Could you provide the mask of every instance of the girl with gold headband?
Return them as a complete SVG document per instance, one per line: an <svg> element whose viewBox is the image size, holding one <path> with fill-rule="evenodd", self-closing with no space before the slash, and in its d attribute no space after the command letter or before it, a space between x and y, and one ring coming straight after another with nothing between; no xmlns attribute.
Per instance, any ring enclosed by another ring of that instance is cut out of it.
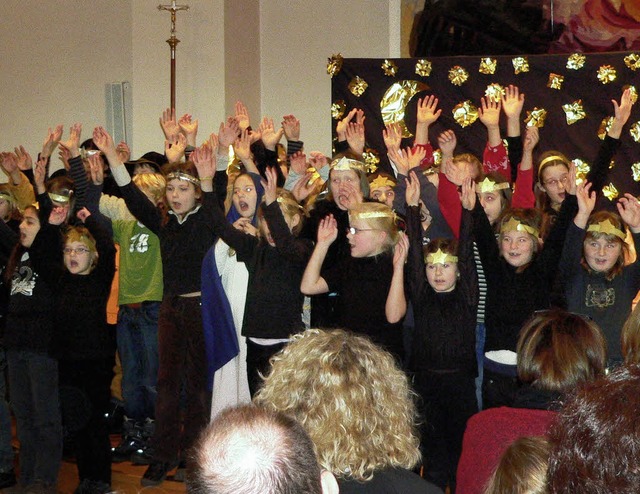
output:
<svg viewBox="0 0 640 494"><path fill-rule="evenodd" d="M557 217L562 203L567 195L567 189L571 186L568 182L569 176L570 161L563 153L554 150L543 153L540 157L540 162L538 166L537 199L537 207L543 211L542 238L546 238L551 226ZM592 184L592 191L599 194L605 184L611 160L620 145L620 138L622 130L630 116L633 104L632 94L629 88L622 92L620 103L612 99L614 110L614 118L601 146L597 156L585 179Z"/></svg>
<svg viewBox="0 0 640 494"><path fill-rule="evenodd" d="M625 259L629 249L626 241L626 227L630 228L635 245L640 247L640 204L636 198L630 194L626 194L617 201L618 214L606 211L592 212L595 206L597 195L591 189L591 184L578 186L577 193L579 211L569 228L564 248L559 277L566 300L568 310L589 316L601 327L606 338L608 347L608 361L610 366L620 365L622 361L621 344L621 330L632 309L632 303L640 288L640 260L637 256L633 263L625 266Z"/></svg>
<svg viewBox="0 0 640 494"><path fill-rule="evenodd" d="M414 323L411 352L407 359L409 369L413 375L414 388L421 398L419 406L423 420L421 444L425 477L443 489L447 486L454 492L456 483L456 470L461 451L463 436L467 420L478 410L475 387L477 368L475 348L476 309L478 292L472 248L471 213L463 211L460 244L454 239L433 239L423 252L419 209L420 187L417 175L413 170L407 182L406 192L407 230L410 244L407 268L408 293L414 312Z"/></svg>
<svg viewBox="0 0 640 494"><path fill-rule="evenodd" d="M386 205L379 203L361 203L348 211L349 225L346 236L350 249L350 256L340 259L334 264L326 265L327 253L339 235L338 224L332 214L321 220L318 229L316 245L302 277L301 290L305 295L314 295L331 292L339 293L338 311L339 317L337 322L344 328L367 335L398 357L403 357L402 320L406 311L406 300L404 294L404 268L408 247L408 239L397 229L395 213Z"/></svg>
<svg viewBox="0 0 640 494"><path fill-rule="evenodd" d="M479 252L487 284L487 295L485 317L486 336L484 352L484 371L482 393L484 408L511 404L517 387L516 370L516 344L520 327L534 311L549 308L551 290L557 271L566 232L577 209L576 197L571 195L564 202L556 224L542 247L539 235L540 217L535 209L512 209L503 214L498 224L499 238L497 243L493 230L476 196L476 184L468 179L462 187L462 206L473 212L473 233ZM569 182L575 185L575 166Z"/></svg>

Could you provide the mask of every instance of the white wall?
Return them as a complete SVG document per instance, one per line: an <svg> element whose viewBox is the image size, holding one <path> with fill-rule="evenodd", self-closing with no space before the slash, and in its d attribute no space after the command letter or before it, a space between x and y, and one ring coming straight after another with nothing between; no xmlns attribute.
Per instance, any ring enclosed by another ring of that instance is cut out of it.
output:
<svg viewBox="0 0 640 494"><path fill-rule="evenodd" d="M326 73L326 61L331 54L340 52L346 57L395 57L400 0L181 0L191 7L177 16L177 36L181 40L177 48L177 113L191 113L200 121L200 141L217 129L220 121L232 111L235 99L246 99L254 124L263 115L271 115L278 124L284 114L295 113L302 121L302 134L307 150L318 149L328 152L330 148L330 78ZM38 0L4 0L0 17L0 85L1 89L0 150L10 150L22 143L35 157L48 127L63 122L66 133L73 122L83 122L83 138L89 136L94 126L105 124L104 87L108 82L131 81L133 89L133 157L152 149L162 151L162 138L158 123L159 114L169 103L169 55L170 13L157 11L157 5L163 0L58 0L54 2Z"/></svg>

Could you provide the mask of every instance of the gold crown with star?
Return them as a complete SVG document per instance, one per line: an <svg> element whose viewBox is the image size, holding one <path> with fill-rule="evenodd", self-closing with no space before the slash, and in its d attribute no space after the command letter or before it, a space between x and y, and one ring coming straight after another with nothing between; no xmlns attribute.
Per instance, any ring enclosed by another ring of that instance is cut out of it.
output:
<svg viewBox="0 0 640 494"><path fill-rule="evenodd" d="M524 232L534 236L534 237L538 237L539 231L537 228L527 225L519 221L515 218L511 217L509 221L501 226L500 234L511 231L515 231Z"/></svg>
<svg viewBox="0 0 640 494"><path fill-rule="evenodd" d="M440 247L436 252L428 254L425 259L426 263L432 264L458 263L458 257L451 254L444 252Z"/></svg>
<svg viewBox="0 0 640 494"><path fill-rule="evenodd" d="M363 162L345 157L343 157L335 160L331 163L330 168L331 170L344 171L352 170L357 171L366 171L365 165Z"/></svg>
<svg viewBox="0 0 640 494"><path fill-rule="evenodd" d="M598 233L615 236L621 239L621 240L625 240L626 234L621 230L617 228L613 225L609 219L607 219L597 223L591 224L587 227L587 232L591 232Z"/></svg>
<svg viewBox="0 0 640 494"><path fill-rule="evenodd" d="M498 190L506 189L510 187L508 182L498 183L492 180L488 177L485 177L485 179L476 185L476 193L490 193L494 192Z"/></svg>

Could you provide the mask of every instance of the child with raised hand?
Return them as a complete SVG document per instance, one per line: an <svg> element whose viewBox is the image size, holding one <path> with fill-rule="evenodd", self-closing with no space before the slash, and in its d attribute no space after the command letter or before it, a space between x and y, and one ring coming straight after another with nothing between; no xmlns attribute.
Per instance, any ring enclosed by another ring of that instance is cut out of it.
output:
<svg viewBox="0 0 640 494"><path fill-rule="evenodd" d="M107 416L111 395L110 389L113 373L115 346L106 321L106 307L115 270L115 247L110 234L84 207L76 215L86 225L70 227L64 235L64 264L66 269L60 278L57 289L55 319L54 354L59 360L59 373L62 410L75 410L73 415L63 416L65 430L74 437L75 454L80 482L77 492L107 493L111 491L111 449ZM80 416L75 415L83 403L88 406Z"/></svg>
<svg viewBox="0 0 640 494"><path fill-rule="evenodd" d="M296 238L302 226L303 210L290 192L276 189L277 172L270 167L265 170L267 179L263 184L265 190L264 201L258 210L260 235L257 237L234 228L224 217L222 210L218 209L214 216L214 232L235 250L238 260L246 264L249 275L242 334L247 340L247 373L250 392L254 395L260 384L260 374L264 374L268 369L270 357L279 351L286 343L291 335L304 329L301 316L302 312L303 296L299 289L303 271L313 248L312 241Z"/></svg>
<svg viewBox="0 0 640 494"><path fill-rule="evenodd" d="M150 464L142 479L143 485L157 485L165 479L168 472L177 466L184 466L184 456L208 421L209 416L210 398L206 385L206 368L200 298L202 260L215 238L212 221L216 200L213 190L213 176L215 172L215 158L210 162L199 162L197 166L192 162L178 163L167 169L166 197L170 210L165 218L155 205L134 185L124 165L119 159L111 136L101 127L96 127L93 136L94 142L105 155L128 208L136 218L159 237L163 264L164 286L158 326L159 350L159 364L156 409L156 427L150 443L152 447L147 454ZM184 393L185 410L181 421L180 397ZM211 145L215 157L218 141L213 133Z"/></svg>
<svg viewBox="0 0 640 494"><path fill-rule="evenodd" d="M557 222L542 247L539 236L540 225L538 212L528 209L511 209L503 214L498 224L499 240L497 244L494 232L476 195L476 184L467 178L462 187L462 206L473 212L475 240L478 248L487 284L487 295L485 319L486 333L484 367L483 396L484 408L511 404L517 387L515 372L515 352L518 333L522 324L534 311L549 308L551 288L557 272L566 231L577 208L575 196L569 194ZM575 167L572 167L572 177L568 182L574 184L571 192L575 192Z"/></svg>
<svg viewBox="0 0 640 494"><path fill-rule="evenodd" d="M412 171L406 181L407 229L410 244L407 266L407 292L414 311L414 326L408 368L413 375L414 388L421 398L420 407L424 421L421 446L425 477L445 489L447 485L455 492L455 477L466 422L477 410L475 379L477 372L475 341L477 286L471 243L471 213L464 211L459 245L455 239L433 238L423 252L419 208L420 186L416 172Z"/></svg>
<svg viewBox="0 0 640 494"><path fill-rule="evenodd" d="M301 290L306 296L334 292L339 294L338 323L341 327L366 335L401 359L403 355L402 320L406 311L406 300L404 294L404 262L407 256L408 242L405 235L398 231L395 213L386 205L379 203L362 203L349 210L349 226L347 236L350 248L350 256L338 259L335 264L323 266L328 251L339 235L337 221L331 214L321 220L318 229L316 245L302 277Z"/></svg>
<svg viewBox="0 0 640 494"><path fill-rule="evenodd" d="M56 285L62 272L62 243L59 227L47 223L52 207L51 201L45 191L46 158L42 158L36 163L34 174L39 209L34 206L26 207L18 236L4 222L0 222L0 230L2 237L14 239L15 245L3 273L3 282L9 289L9 295L4 336L8 369L8 380L11 391L11 405L16 421L18 438L20 442L20 489L41 489L37 492L55 493L62 452L62 436L58 387L58 361L50 354L54 327L55 295Z"/></svg>
<svg viewBox="0 0 640 494"><path fill-rule="evenodd" d="M607 341L609 366L621 365L623 359L620 342L622 328L631 311L633 301L640 288L640 258L636 256L636 260L631 264L625 266L625 261L629 248L625 241L627 226L631 231L635 246L640 245L640 204L636 198L628 193L621 197L616 205L619 215L608 211L593 212L597 195L591 188L591 183L578 185L577 194L579 210L567 233L559 275L566 301L568 310L589 316L601 327Z"/></svg>

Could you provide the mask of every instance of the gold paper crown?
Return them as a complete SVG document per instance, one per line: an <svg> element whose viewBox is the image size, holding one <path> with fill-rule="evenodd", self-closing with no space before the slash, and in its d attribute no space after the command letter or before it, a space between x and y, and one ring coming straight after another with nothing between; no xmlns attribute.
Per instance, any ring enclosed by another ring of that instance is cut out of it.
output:
<svg viewBox="0 0 640 494"><path fill-rule="evenodd" d="M59 203L65 204L69 202L72 191L71 192L70 190L69 195L65 195L53 193L48 193L49 198L53 201Z"/></svg>
<svg viewBox="0 0 640 494"><path fill-rule="evenodd" d="M186 181L191 183L200 188L200 181L195 177L189 174L182 171L175 171L170 173L166 177L166 181L168 182L171 180L176 179Z"/></svg>
<svg viewBox="0 0 640 494"><path fill-rule="evenodd" d="M0 198L12 203L16 202L15 201L15 200L11 194L7 191L0 191Z"/></svg>
<svg viewBox="0 0 640 494"><path fill-rule="evenodd" d="M378 175L370 184L370 188L371 190L387 186L392 188L395 187L396 183L391 180L387 177Z"/></svg>
<svg viewBox="0 0 640 494"><path fill-rule="evenodd" d="M386 217L394 219L396 218L396 213L391 210L384 211L367 211L358 213L354 213L353 216L357 219L385 218Z"/></svg>
<svg viewBox="0 0 640 494"><path fill-rule="evenodd" d="M293 199L286 197L282 196L278 196L276 200L277 200L278 203L284 204L298 208L303 211L303 208L298 202Z"/></svg>
<svg viewBox="0 0 640 494"><path fill-rule="evenodd" d="M365 164L360 161L352 159L346 157L342 157L341 159L333 161L330 166L330 169L334 169L340 171L354 170L365 171Z"/></svg>
<svg viewBox="0 0 640 494"><path fill-rule="evenodd" d="M428 254L425 259L428 264L437 264L454 263L458 263L458 257L442 251L440 247L436 252Z"/></svg>
<svg viewBox="0 0 640 494"><path fill-rule="evenodd" d="M497 190L506 189L510 187L508 183L509 182L497 183L488 177L486 177L483 181L477 184L476 191L478 193L489 193L493 192Z"/></svg>
<svg viewBox="0 0 640 494"><path fill-rule="evenodd" d="M513 217L511 217L509 221L501 227L500 233L504 233L510 231L516 231L525 232L538 238L539 230L531 226L522 223Z"/></svg>
<svg viewBox="0 0 640 494"><path fill-rule="evenodd" d="M588 232L593 232L616 236L622 240L625 240L626 236L624 232L614 226L609 219L607 219L594 224L590 224L587 229Z"/></svg>

